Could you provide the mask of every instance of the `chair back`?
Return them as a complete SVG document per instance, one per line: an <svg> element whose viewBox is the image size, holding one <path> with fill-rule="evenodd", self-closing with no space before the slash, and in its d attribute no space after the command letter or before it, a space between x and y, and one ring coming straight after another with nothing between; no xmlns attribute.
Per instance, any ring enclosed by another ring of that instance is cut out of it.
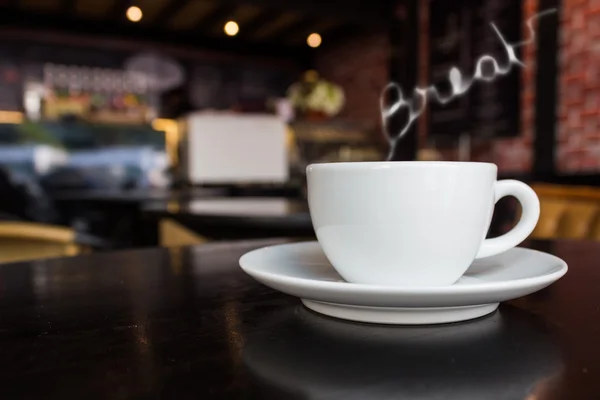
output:
<svg viewBox="0 0 600 400"><path fill-rule="evenodd" d="M590 187L583 187L543 184L531 185L540 198L541 210L540 219L530 238L545 239L565 238L578 239L589 239L600 240L600 188Z"/></svg>

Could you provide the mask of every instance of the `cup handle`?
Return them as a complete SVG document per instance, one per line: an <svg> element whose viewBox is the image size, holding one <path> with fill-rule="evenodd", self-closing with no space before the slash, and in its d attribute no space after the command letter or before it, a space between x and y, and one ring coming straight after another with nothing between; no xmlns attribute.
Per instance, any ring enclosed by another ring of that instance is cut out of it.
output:
<svg viewBox="0 0 600 400"><path fill-rule="evenodd" d="M515 180L502 180L497 182L494 189L495 197L495 203L501 198L507 196L513 196L519 201L522 206L522 214L521 218L515 227L504 235L494 238L484 240L476 256L476 259L492 256L508 250L516 246L526 239L531 233L537 224L540 214L540 204L538 196L532 188L525 183Z"/></svg>

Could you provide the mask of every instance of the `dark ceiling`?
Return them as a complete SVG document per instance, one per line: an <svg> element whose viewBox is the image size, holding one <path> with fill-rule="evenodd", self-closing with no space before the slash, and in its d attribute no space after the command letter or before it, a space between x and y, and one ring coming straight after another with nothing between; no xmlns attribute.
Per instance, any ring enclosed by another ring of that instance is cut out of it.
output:
<svg viewBox="0 0 600 400"><path fill-rule="evenodd" d="M387 29L390 16L388 1L339 0L133 0L1 0L2 8L2 26L5 30L58 31L93 36L114 37L189 46L206 49L251 54L293 57L307 54L310 50L306 44L306 38L310 33L317 32L322 36L324 47L353 36L376 30ZM143 19L135 24L125 18L126 9L131 5L138 6L143 12ZM239 35L227 38L222 29L227 20L235 20L240 26Z"/></svg>

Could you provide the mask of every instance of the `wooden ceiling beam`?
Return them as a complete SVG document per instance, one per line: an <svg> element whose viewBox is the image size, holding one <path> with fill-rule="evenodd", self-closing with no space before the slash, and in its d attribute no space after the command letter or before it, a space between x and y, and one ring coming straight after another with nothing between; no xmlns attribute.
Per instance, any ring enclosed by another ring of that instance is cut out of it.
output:
<svg viewBox="0 0 600 400"><path fill-rule="evenodd" d="M131 0L114 0L113 4L108 11L106 15L109 19L113 21L117 20L121 21L126 19L125 13L131 4Z"/></svg>
<svg viewBox="0 0 600 400"><path fill-rule="evenodd" d="M41 32L67 33L72 36L86 36L98 38L137 41L150 44L150 46L173 45L183 46L221 54L229 54L233 56L265 57L295 60L302 63L306 62L312 55L302 46L287 46L275 41L267 41L259 43L250 42L241 37L215 37L164 30L153 26L146 26L138 24L113 24L108 26L105 21L71 16L29 11L13 10L7 9L4 13L7 22L0 27L0 35L4 30L17 29L22 31ZM144 47L140 46L140 50Z"/></svg>
<svg viewBox="0 0 600 400"><path fill-rule="evenodd" d="M158 13L153 22L157 25L166 26L172 18L176 15L188 4L190 0L172 0L164 5L161 11Z"/></svg>
<svg viewBox="0 0 600 400"><path fill-rule="evenodd" d="M263 26L276 19L281 13L280 11L266 10L250 21L240 27L240 34L246 37L254 37L259 31Z"/></svg>
<svg viewBox="0 0 600 400"><path fill-rule="evenodd" d="M76 0L61 0L60 8L60 12L63 14L74 14L75 12L75 6Z"/></svg>
<svg viewBox="0 0 600 400"><path fill-rule="evenodd" d="M196 23L195 28L196 30L204 32L210 32L219 27L217 25L223 25L230 19L234 19L235 11L235 5L231 4L219 4L209 13L205 16L204 16Z"/></svg>
<svg viewBox="0 0 600 400"><path fill-rule="evenodd" d="M292 24L279 31L274 34L282 41L287 41L293 38L296 38L301 36L305 36L311 33L311 27L314 27L316 24L315 20L311 17L304 17Z"/></svg>
<svg viewBox="0 0 600 400"><path fill-rule="evenodd" d="M236 5L241 3L254 5L274 10L297 12L317 18L333 18L355 23L364 26L389 26L392 20L392 2L389 0L373 0L369 1L361 0L327 0L329 1L318 0L219 0L219 4L225 4Z"/></svg>

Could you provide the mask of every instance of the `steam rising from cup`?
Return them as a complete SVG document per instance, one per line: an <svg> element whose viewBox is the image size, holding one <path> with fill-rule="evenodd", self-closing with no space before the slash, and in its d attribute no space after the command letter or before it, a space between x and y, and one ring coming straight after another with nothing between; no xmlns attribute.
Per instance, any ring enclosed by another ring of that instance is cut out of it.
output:
<svg viewBox="0 0 600 400"><path fill-rule="evenodd" d="M526 40L515 43L510 43L505 40L502 34L494 23L490 24L501 42L507 54L508 60L507 65L501 66L493 56L486 54L480 57L477 61L474 75L470 78L466 77L455 67L451 68L448 74L448 78L451 88L451 93L446 96L442 96L434 84L424 88L416 87L413 91L415 97L406 99L399 85L394 82L389 83L383 90L380 100L380 105L384 132L390 144L390 148L387 160L391 160L399 142L415 121L422 113L427 105L429 97L443 105L462 95L468 91L476 81L492 82L498 75L502 76L509 73L514 65L526 67L524 63L516 57L516 49L534 42L535 32L533 28L533 21L546 15L557 12L557 9L548 9L529 18L526 23L531 36ZM408 121L397 135L393 136L388 133L388 119L403 108L408 111ZM395 92L397 99L390 105L386 106L386 97L391 92ZM494 70L490 73L484 73L484 67L488 63Z"/></svg>

